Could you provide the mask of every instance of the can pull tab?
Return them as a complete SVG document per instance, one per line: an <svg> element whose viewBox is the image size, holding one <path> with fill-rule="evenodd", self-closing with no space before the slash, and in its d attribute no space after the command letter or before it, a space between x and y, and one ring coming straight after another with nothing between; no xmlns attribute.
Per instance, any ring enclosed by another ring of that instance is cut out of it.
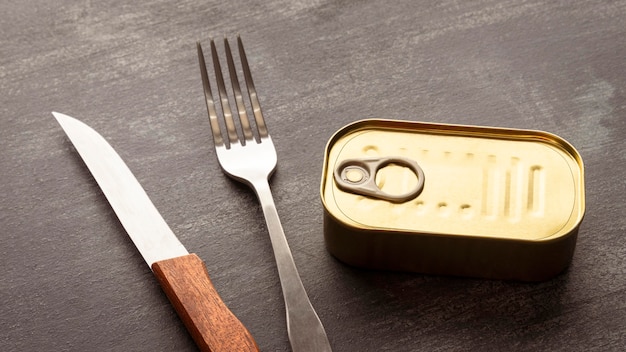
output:
<svg viewBox="0 0 626 352"><path fill-rule="evenodd" d="M384 157L380 158L362 158L348 159L341 162L334 171L334 178L339 188L345 191L397 203L405 202L416 197L422 192L425 181L424 172L415 160L403 157ZM417 178L417 183L415 187L407 192L402 194L392 194L382 191L376 183L376 176L378 171L391 164L397 165L409 168L414 173Z"/></svg>

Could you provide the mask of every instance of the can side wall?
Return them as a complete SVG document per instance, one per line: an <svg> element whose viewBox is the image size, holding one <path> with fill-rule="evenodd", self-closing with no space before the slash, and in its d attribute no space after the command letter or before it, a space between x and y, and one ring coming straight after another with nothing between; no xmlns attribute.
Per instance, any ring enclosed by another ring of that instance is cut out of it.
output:
<svg viewBox="0 0 626 352"><path fill-rule="evenodd" d="M324 217L324 235L328 251L340 261L353 266L371 269L404 271L428 274L535 282L548 280L562 272L570 265L575 249L578 227L566 235L547 241L520 241L425 234L405 233L382 231L366 231L343 224L325 210Z"/></svg>

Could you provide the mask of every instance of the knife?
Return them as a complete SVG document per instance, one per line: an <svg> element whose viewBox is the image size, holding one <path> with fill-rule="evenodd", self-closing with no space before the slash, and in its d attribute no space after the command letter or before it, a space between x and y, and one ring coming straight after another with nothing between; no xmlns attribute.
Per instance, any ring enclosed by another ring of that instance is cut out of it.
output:
<svg viewBox="0 0 626 352"><path fill-rule="evenodd" d="M227 307L218 294L211 281L205 263L195 254L189 254L159 213L137 180L121 158L104 138L89 126L74 118L57 112L52 113L69 138L99 185L122 224L143 257L152 270L165 293L201 351L259 351L257 344L250 333Z"/></svg>

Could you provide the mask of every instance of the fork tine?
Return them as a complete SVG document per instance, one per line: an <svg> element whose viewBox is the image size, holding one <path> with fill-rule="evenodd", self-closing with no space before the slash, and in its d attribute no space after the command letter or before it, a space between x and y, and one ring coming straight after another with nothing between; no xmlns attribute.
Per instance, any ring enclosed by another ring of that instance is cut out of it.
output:
<svg viewBox="0 0 626 352"><path fill-rule="evenodd" d="M205 99L209 116L210 124L213 136L215 146L220 147L224 145L224 141L221 134L211 88L210 85L205 62L204 56L200 42L197 42L197 48L201 74L203 84Z"/></svg>
<svg viewBox="0 0 626 352"><path fill-rule="evenodd" d="M245 52L242 41L238 34L237 38L239 53L245 80L250 101L251 102L255 120L260 137L264 138L268 136L268 132L261 109L256 90L253 81Z"/></svg>
<svg viewBox="0 0 626 352"><path fill-rule="evenodd" d="M227 60L227 64L231 81L231 85L235 99L238 111L238 113L245 140L250 141L254 139L250 124L244 103L234 62L232 54L229 43L226 37L224 39L224 44Z"/></svg>
<svg viewBox="0 0 626 352"><path fill-rule="evenodd" d="M228 137L231 144L236 144L239 142L234 121L227 94L219 60L216 47L212 38L210 42L211 48L212 56L215 73L221 105L227 130Z"/></svg>

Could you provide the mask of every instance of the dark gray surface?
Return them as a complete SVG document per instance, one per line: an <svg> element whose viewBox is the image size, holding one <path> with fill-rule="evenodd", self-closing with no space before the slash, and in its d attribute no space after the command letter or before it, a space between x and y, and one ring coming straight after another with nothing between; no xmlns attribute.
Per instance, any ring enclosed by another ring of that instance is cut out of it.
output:
<svg viewBox="0 0 626 352"><path fill-rule="evenodd" d="M0 2L0 227L0 351L195 351L196 347L96 185L51 114L52 109L79 118L103 134L126 161L184 245L205 260L216 288L254 336L263 351L289 351L283 304L269 240L259 207L252 192L226 178L218 167L212 147L195 50L195 41L241 33L279 157L279 168L272 181L277 206L301 276L336 351L551 350L621 350L626 343L626 253L625 220L626 48L626 1L227 1L23 1ZM586 166L587 210L570 270L549 282L534 284L364 271L348 267L333 259L324 248L319 183L325 143L334 132L347 123L364 118L385 118L537 129L556 133L578 147Z"/></svg>

